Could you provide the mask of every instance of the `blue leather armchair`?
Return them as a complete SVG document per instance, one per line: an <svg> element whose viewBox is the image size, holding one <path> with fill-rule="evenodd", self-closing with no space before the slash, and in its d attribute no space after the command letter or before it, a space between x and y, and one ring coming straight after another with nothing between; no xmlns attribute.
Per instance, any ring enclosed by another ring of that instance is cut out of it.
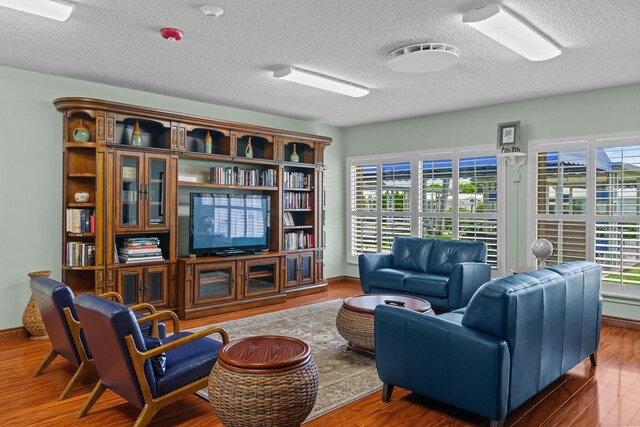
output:
<svg viewBox="0 0 640 427"><path fill-rule="evenodd" d="M88 343L92 348L95 364L100 380L79 413L78 418L84 417L106 389L110 389L141 410L135 426L146 426L160 408L207 386L210 371L217 360L219 350L229 339L224 329L213 326L195 333L181 332L177 315L169 311L159 312L138 320L128 307L88 294L82 294L75 298L74 303ZM173 322L175 333L152 346L142 335L138 324L158 319L162 317L169 317ZM221 334L223 343L206 337L215 333ZM163 366L159 373L158 364Z"/></svg>
<svg viewBox="0 0 640 427"><path fill-rule="evenodd" d="M52 346L51 350L45 357L33 375L33 377L41 375L53 360L59 355L69 361L77 370L61 394L59 400L65 399L75 386L79 382L94 369L92 356L78 320L73 303L74 296L72 291L67 285L46 277L38 276L30 279L30 286L39 309ZM143 334L165 337L165 323L155 321L142 325ZM132 307L136 310L143 310L151 314L155 313L154 307L148 304L140 304ZM101 294L101 297L121 299L120 295L116 293ZM142 317L142 313L136 312L136 317Z"/></svg>
<svg viewBox="0 0 640 427"><path fill-rule="evenodd" d="M417 238L394 237L391 253L366 253L359 256L359 271L361 285L364 293L385 293L410 295L429 300L432 306L443 309L454 309L466 306L477 289L491 279L491 267L486 262L486 246L483 242L453 241Z"/></svg>
<svg viewBox="0 0 640 427"><path fill-rule="evenodd" d="M388 401L395 385L491 419L493 424L500 424L508 414L588 356L595 366L600 333L602 300L599 294L601 269L597 264L586 262L572 262L528 273L496 279L482 286L474 295L466 308L437 316L431 316L391 306L377 306L375 313L375 349L378 374L384 384L382 401Z"/></svg>

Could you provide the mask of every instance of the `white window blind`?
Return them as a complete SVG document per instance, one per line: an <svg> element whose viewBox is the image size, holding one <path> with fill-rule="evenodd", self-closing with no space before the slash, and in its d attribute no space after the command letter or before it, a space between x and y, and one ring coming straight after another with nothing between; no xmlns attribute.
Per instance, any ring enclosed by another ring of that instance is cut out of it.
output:
<svg viewBox="0 0 640 427"><path fill-rule="evenodd" d="M551 264L576 260L588 260L596 262L603 267L603 291L618 293L640 293L640 135L595 138L577 143L540 143L532 146L537 163L532 183L536 188L536 206L533 217L534 238L545 238L551 241L556 249L549 261Z"/></svg>
<svg viewBox="0 0 640 427"><path fill-rule="evenodd" d="M390 251L394 236L416 236L449 240L454 239L486 242L488 250L488 261L495 270L500 262L498 255L501 229L499 218L498 160L496 155L461 155L455 151L433 156L424 153L393 161L384 158L366 159L348 159L349 187L351 210L349 216L350 238L348 245L348 261L355 262L360 253L368 251Z"/></svg>

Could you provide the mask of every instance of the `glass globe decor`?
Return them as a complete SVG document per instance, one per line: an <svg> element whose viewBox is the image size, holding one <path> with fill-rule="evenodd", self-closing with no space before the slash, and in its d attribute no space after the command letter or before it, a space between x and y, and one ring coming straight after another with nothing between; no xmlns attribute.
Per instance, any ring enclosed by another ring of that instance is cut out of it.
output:
<svg viewBox="0 0 640 427"><path fill-rule="evenodd" d="M546 264L545 260L552 255L554 248L552 242L546 239L538 239L531 244L531 249L538 262L538 269L542 269L546 267Z"/></svg>

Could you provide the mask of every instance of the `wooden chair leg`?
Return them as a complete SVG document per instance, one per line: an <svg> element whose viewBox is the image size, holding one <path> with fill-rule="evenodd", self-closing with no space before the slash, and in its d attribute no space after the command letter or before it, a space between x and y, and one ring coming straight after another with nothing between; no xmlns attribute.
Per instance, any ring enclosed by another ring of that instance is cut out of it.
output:
<svg viewBox="0 0 640 427"><path fill-rule="evenodd" d="M395 386L391 384L385 383L383 385L382 396L382 400L383 402L387 402L390 400L393 390Z"/></svg>
<svg viewBox="0 0 640 427"><path fill-rule="evenodd" d="M590 357L590 361L593 366L597 366L597 351L593 353L588 357Z"/></svg>
<svg viewBox="0 0 640 427"><path fill-rule="evenodd" d="M78 413L77 418L81 418L85 416L96 402L99 399L106 389L106 388L100 380L94 389L88 399L83 406L80 412Z"/></svg>
<svg viewBox="0 0 640 427"><path fill-rule="evenodd" d="M92 361L84 362L80 364L80 365L71 379L60 396L58 400L64 400L75 386L79 382L89 373L93 370L94 366L93 360Z"/></svg>
<svg viewBox="0 0 640 427"><path fill-rule="evenodd" d="M42 373L51 363L58 355L58 354L52 347L51 349L47 355L43 360L37 369L32 376L35 377L41 375Z"/></svg>
<svg viewBox="0 0 640 427"><path fill-rule="evenodd" d="M161 407L160 405L150 405L146 403L134 425L134 427L146 427L150 422L153 417L154 417Z"/></svg>

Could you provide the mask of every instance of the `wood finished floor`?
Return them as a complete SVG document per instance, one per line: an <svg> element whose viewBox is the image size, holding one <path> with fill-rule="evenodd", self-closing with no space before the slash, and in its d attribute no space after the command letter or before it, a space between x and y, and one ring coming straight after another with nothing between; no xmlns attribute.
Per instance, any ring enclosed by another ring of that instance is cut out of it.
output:
<svg viewBox="0 0 640 427"><path fill-rule="evenodd" d="M640 425L640 331L604 326L602 330L598 367L592 368L587 359L552 384L517 410L508 416L506 425L521 426L553 426ZM107 391L85 418L78 421L75 417L97 380L95 376L89 377L71 393L71 397L61 402L56 399L74 372L71 365L59 357L50 365L42 376L35 378L30 377L50 347L48 341L30 341L23 338L0 343L0 426L109 426L132 425L139 414L138 410L111 391ZM385 404L381 402L379 393L375 393L305 424L313 427L344 426L435 426L456 425L469 426L488 425L488 420L396 388L390 402ZM180 322L183 329L341 298L360 293L359 286L345 282L331 285L327 293L291 298L283 304ZM152 426L221 426L207 401L193 395L165 408L153 419Z"/></svg>

